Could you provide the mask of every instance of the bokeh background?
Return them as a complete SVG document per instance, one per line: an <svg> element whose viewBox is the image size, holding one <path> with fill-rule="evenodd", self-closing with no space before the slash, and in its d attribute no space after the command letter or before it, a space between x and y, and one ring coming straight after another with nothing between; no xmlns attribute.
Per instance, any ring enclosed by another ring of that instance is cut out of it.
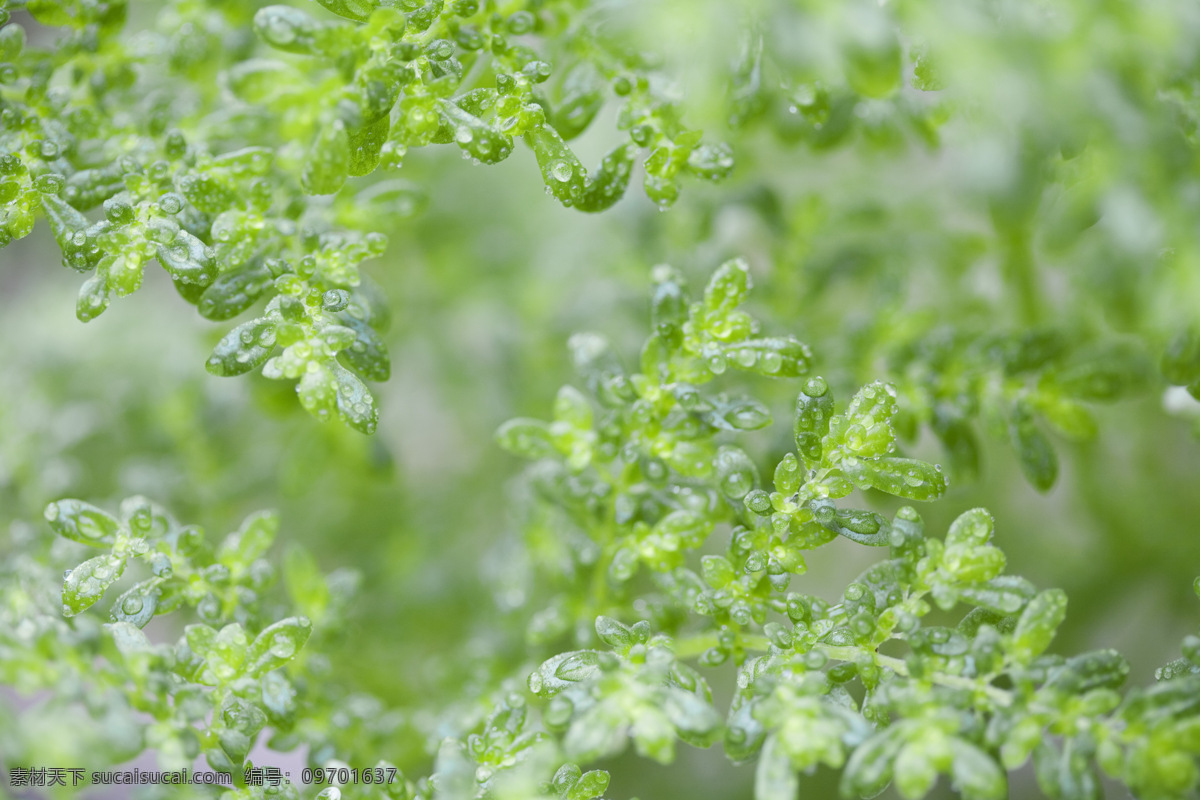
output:
<svg viewBox="0 0 1200 800"><path fill-rule="evenodd" d="M482 675L475 654L496 654L513 669L531 657L519 645L537 593L522 553L520 464L494 446L493 431L513 415L547 417L557 387L574 380L565 343L574 331L597 331L613 340L631 368L648 329L648 271L658 262L676 265L698 288L721 260L745 256L756 284L749 305L769 334L794 334L814 347L819 369L843 395L860 382L898 378L888 356L896 342L919 340L946 326L973 333L1059 328L1132 343L1153 363L1171 331L1200 317L1199 6L1186 2L954 2L871 4L645 0L601 5L610 32L657 53L677 83L689 123L732 143L738 167L721 185L688 185L673 209L663 213L636 189L608 213L584 216L547 197L532 155L521 148L504 164L482 168L434 148L412 153L399 176L411 184L413 206L387 223L389 251L364 269L390 301L392 378L376 388L382 409L378 433L370 438L305 415L288 386L256 377L220 380L204 372L205 357L228 326L201 321L161 273L149 271L145 287L85 326L73 318L79 276L63 268L46 227L0 252L0 548L11 570L25 552L60 558L40 514L47 501L70 495L109 508L130 494L145 494L216 536L257 508L279 508L284 538L305 544L326 571L348 568L362 575L351 624L331 658L338 679L412 718L411 734L390 758L418 775L429 768L420 732L437 729L437 702ZM1200 571L1200 405L1154 373L1119 402L1096 406L1098 434L1087 443L1052 437L1062 465L1054 489L1041 494L1027 483L1006 440L979 426L983 463L977 475L956 475L949 496L921 511L934 532L973 505L991 508L1011 572L1069 592L1070 610L1056 652L1115 646L1131 659L1133 684L1146 684L1198 622L1192 580ZM750 797L754 768L685 749L671 768L626 758L613 765L612 797ZM873 556L840 539L814 558L797 587L833 597ZM746 438L764 459L790 449L789 409L799 385L743 380L743 388L771 404L777 423ZM882 98L862 93L853 54L878 51L877 35L904 50L903 87ZM611 108L572 146L592 164L618 139ZM30 729L46 710L8 692L8 723ZM56 746L48 736L7 737L6 745L37 763ZM945 461L939 442L921 432L906 447L912 455ZM812 778L813 796L833 796L833 775ZM730 676L717 670L710 680L725 699ZM1013 796L1034 796L1037 790L1017 779ZM879 510L895 510L881 496L868 499Z"/></svg>

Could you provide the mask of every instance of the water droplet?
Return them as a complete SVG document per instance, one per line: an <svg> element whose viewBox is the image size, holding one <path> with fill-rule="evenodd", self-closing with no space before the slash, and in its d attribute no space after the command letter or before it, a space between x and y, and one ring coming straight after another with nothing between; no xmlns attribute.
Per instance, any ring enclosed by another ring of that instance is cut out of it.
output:
<svg viewBox="0 0 1200 800"><path fill-rule="evenodd" d="M174 193L169 193L164 195L159 199L158 204L161 210L165 213L173 215L179 213L183 207L183 201L182 197Z"/></svg>
<svg viewBox="0 0 1200 800"><path fill-rule="evenodd" d="M753 349L745 347L733 351L732 355L736 363L743 368L749 368L753 366L757 360L757 356Z"/></svg>
<svg viewBox="0 0 1200 800"><path fill-rule="evenodd" d="M202 620L209 621L214 621L218 619L220 614L220 604L216 597L210 593L203 598L197 606L197 611Z"/></svg>
<svg viewBox="0 0 1200 800"><path fill-rule="evenodd" d="M324 310L328 312L336 312L345 309L349 301L350 297L347 291L339 289L332 289L325 292L322 296L322 302Z"/></svg>
<svg viewBox="0 0 1200 800"><path fill-rule="evenodd" d="M66 181L63 175L56 173L49 173L37 177L34 181L34 187L40 192L44 194L58 194L65 187Z"/></svg>
<svg viewBox="0 0 1200 800"><path fill-rule="evenodd" d="M151 557L150 562L151 569L154 575L161 577L168 577L172 575L173 569L169 558L166 554L160 553L156 553Z"/></svg>
<svg viewBox="0 0 1200 800"><path fill-rule="evenodd" d="M571 165L564 161L555 162L551 167L551 173L555 180L562 182L568 182L572 176L573 172Z"/></svg>
<svg viewBox="0 0 1200 800"><path fill-rule="evenodd" d="M271 646L270 651L273 655L279 658L290 658L296 653L296 647L295 643L290 636L280 635L276 637Z"/></svg>
<svg viewBox="0 0 1200 800"><path fill-rule="evenodd" d="M132 616L140 613L144 606L143 599L137 595L133 595L126 598L122 603L121 609L124 614L128 616Z"/></svg>

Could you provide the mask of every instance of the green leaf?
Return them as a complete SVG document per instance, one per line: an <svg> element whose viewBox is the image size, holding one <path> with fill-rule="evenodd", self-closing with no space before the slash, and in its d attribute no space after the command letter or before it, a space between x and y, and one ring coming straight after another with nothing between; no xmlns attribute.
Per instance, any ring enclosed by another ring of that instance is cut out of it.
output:
<svg viewBox="0 0 1200 800"><path fill-rule="evenodd" d="M582 192L575 204L577 210L588 213L594 213L606 210L612 206L624 196L632 173L633 163L637 151L631 144L623 143L615 147L604 156L596 169L589 175Z"/></svg>
<svg viewBox="0 0 1200 800"><path fill-rule="evenodd" d="M1056 395L1047 395L1043 393L1035 398L1035 405L1047 423L1064 436L1079 441L1087 441L1094 438L1097 432L1097 422L1090 410L1082 404Z"/></svg>
<svg viewBox="0 0 1200 800"><path fill-rule="evenodd" d="M293 546L285 553L283 575L288 594L299 611L307 618L319 621L324 618L330 601L330 595L328 585L315 560L309 552L297 546Z"/></svg>
<svg viewBox="0 0 1200 800"><path fill-rule="evenodd" d="M722 718L710 704L695 694L676 687L668 686L664 691L661 709L681 740L695 747L706 748L715 742L721 735Z"/></svg>
<svg viewBox="0 0 1200 800"><path fill-rule="evenodd" d="M1145 381L1147 369L1144 356L1139 350L1118 345L1096 352L1064 369L1054 380L1067 396L1096 401L1111 401L1127 395L1138 389Z"/></svg>
<svg viewBox="0 0 1200 800"><path fill-rule="evenodd" d="M212 374L224 377L231 377L249 372L261 366L270 356L276 346L276 323L271 319L264 317L241 324L233 329L219 341L206 363L206 369Z"/></svg>
<svg viewBox="0 0 1200 800"><path fill-rule="evenodd" d="M560 98L553 105L550 122L564 140L573 139L585 130L591 123L602 106L604 101L605 81L593 64L587 61L581 61L572 66L564 76Z"/></svg>
<svg viewBox="0 0 1200 800"><path fill-rule="evenodd" d="M877 423L886 423L895 415L898 405L896 391L891 385L878 381L859 388L853 397L846 412L846 417L855 423L867 427Z"/></svg>
<svg viewBox="0 0 1200 800"><path fill-rule="evenodd" d="M314 55L316 38L322 26L310 16L299 9L281 5L271 5L258 10L253 19L254 31L262 41L274 48L286 52L305 55Z"/></svg>
<svg viewBox="0 0 1200 800"><path fill-rule="evenodd" d="M1057 457L1049 441L1034 421L1028 407L1023 403L1017 403L1009 420L1009 436L1016 451L1021 468L1027 479L1038 490L1044 492L1049 490L1056 481L1058 470Z"/></svg>
<svg viewBox="0 0 1200 800"><path fill-rule="evenodd" d="M894 727L879 732L872 736L856 748L847 763L843 773L840 786L843 794L865 798L871 798L883 791L892 780L894 761L903 743Z"/></svg>
<svg viewBox="0 0 1200 800"><path fill-rule="evenodd" d="M787 453L776 466L773 479L776 490L787 497L794 494L799 488L804 477L798 460L793 453Z"/></svg>
<svg viewBox="0 0 1200 800"><path fill-rule="evenodd" d="M255 262L234 271L223 273L201 294L198 304L198 309L201 315L212 321L224 321L240 314L251 306L272 283L272 278L268 270L260 263Z"/></svg>
<svg viewBox="0 0 1200 800"><path fill-rule="evenodd" d="M184 638L190 650L201 659L206 659L213 649L217 634L217 630L205 624L193 624L185 627Z"/></svg>
<svg viewBox="0 0 1200 800"><path fill-rule="evenodd" d="M1131 667L1128 661L1119 653L1111 649L1105 649L1086 653L1069 658L1064 666L1051 675L1046 685L1077 696L1097 689L1118 689L1125 681L1129 674Z"/></svg>
<svg viewBox="0 0 1200 800"><path fill-rule="evenodd" d="M687 167L690 172L700 178L714 182L722 180L731 174L735 165L732 148L727 143L702 143L688 154Z"/></svg>
<svg viewBox="0 0 1200 800"><path fill-rule="evenodd" d="M101 555L87 560L70 571L65 579L62 594L62 607L64 616L75 616L90 607L101 598L108 587L121 577L125 567L126 559L113 555Z"/></svg>
<svg viewBox="0 0 1200 800"><path fill-rule="evenodd" d="M550 126L544 123L534 127L524 135L525 142L534 152L544 183L550 194L567 206L573 205L583 197L586 177L586 170L578 158L563 141L561 136Z"/></svg>
<svg viewBox="0 0 1200 800"><path fill-rule="evenodd" d="M125 656L129 656L150 651L153 646L140 628L125 622L115 622L105 626L119 652Z"/></svg>
<svg viewBox="0 0 1200 800"><path fill-rule="evenodd" d="M338 402L338 389L337 382L327 362L311 359L296 386L296 391L301 403L305 410L319 420L328 421L336 415ZM268 371L268 376L275 373Z"/></svg>
<svg viewBox="0 0 1200 800"><path fill-rule="evenodd" d="M774 337L772 338L750 339L728 346L725 351L729 364L737 368L772 377L798 377L808 373L812 365L812 355L808 346L791 337Z"/></svg>
<svg viewBox="0 0 1200 800"><path fill-rule="evenodd" d="M213 728L221 748L234 764L243 764L258 734L266 724L266 716L261 709L236 696L227 696L214 715Z"/></svg>
<svg viewBox="0 0 1200 800"><path fill-rule="evenodd" d="M939 466L908 458L888 456L869 460L849 458L843 461L842 468L853 483L860 488L874 488L893 495L913 500L928 501L937 499L945 493L948 487L948 480Z"/></svg>
<svg viewBox="0 0 1200 800"><path fill-rule="evenodd" d="M207 646L207 653L204 657L206 664L206 672L215 681L214 685L222 685L230 683L246 673L246 662L250 641L243 627L235 622L222 627L211 640L203 643Z"/></svg>
<svg viewBox="0 0 1200 800"><path fill-rule="evenodd" d="M896 91L901 85L903 64L900 43L890 21L883 10L868 8L855 17L855 25L849 40L844 47L844 69L847 82L855 92L869 98L884 98Z"/></svg>
<svg viewBox="0 0 1200 800"><path fill-rule="evenodd" d="M123 181L124 168L118 161L103 167L79 170L69 177L63 195L65 201L79 211L86 212L98 206L126 188Z"/></svg>
<svg viewBox="0 0 1200 800"><path fill-rule="evenodd" d="M820 460L822 451L822 439L828 434L830 422L834 415L834 399L826 381L820 377L814 377L807 382L797 398L795 409L794 426L795 441L800 454L808 461L815 462Z"/></svg>
<svg viewBox="0 0 1200 800"><path fill-rule="evenodd" d="M329 365L336 384L336 404L340 418L351 427L367 435L374 433L378 423L378 410L373 396L363 381L336 362Z"/></svg>
<svg viewBox="0 0 1200 800"><path fill-rule="evenodd" d="M1174 385L1190 385L1200 380L1200 328L1188 327L1181 330L1172 337L1164 349L1161 361L1161 370L1168 382Z"/></svg>
<svg viewBox="0 0 1200 800"><path fill-rule="evenodd" d="M102 251L96 246L94 238L87 235L90 224L86 217L70 205L55 195L46 194L41 197L42 208L56 240L63 254L64 265L81 272L87 272L95 268L102 255ZM14 25L0 30L20 29Z"/></svg>
<svg viewBox="0 0 1200 800"><path fill-rule="evenodd" d="M635 644L646 640L648 632L648 625L643 622L640 626L629 627L610 617L601 615L596 618L595 627L597 634L601 640L610 646L618 650L627 650Z"/></svg>
<svg viewBox="0 0 1200 800"><path fill-rule="evenodd" d="M960 792L966 800L1000 800L1008 797L1008 786L1005 772L988 754L976 746L962 739L952 738L950 742L950 748L953 755L952 768L953 785Z"/></svg>
<svg viewBox="0 0 1200 800"><path fill-rule="evenodd" d="M722 589L734 580L737 574L732 564L726 558L716 555L706 555L701 557L701 568L704 579L713 589Z"/></svg>
<svg viewBox="0 0 1200 800"><path fill-rule="evenodd" d="M713 462L714 471L717 477L719 487L724 495L732 500L740 500L746 496L748 492L755 488L758 481L757 471L753 462L747 454L739 448L726 445L719 448Z"/></svg>
<svg viewBox="0 0 1200 800"><path fill-rule="evenodd" d="M444 100L439 102L439 108L444 120L454 131L454 141L465 153L483 164L496 164L506 159L512 152L514 145L512 137L465 110L454 102Z"/></svg>
<svg viewBox="0 0 1200 800"><path fill-rule="evenodd" d="M95 547L108 547L114 544L116 536L122 529L121 523L114 517L94 506L76 499L65 499L48 504L43 515L54 531L65 538Z"/></svg>
<svg viewBox="0 0 1200 800"><path fill-rule="evenodd" d="M633 717L630 732L638 754L662 764L670 764L674 758L675 732L666 714L654 707L644 707ZM614 755L619 751L610 751L602 755ZM580 724L572 725L572 731Z"/></svg>
<svg viewBox="0 0 1200 800"><path fill-rule="evenodd" d="M365 22L376 8L376 4L370 0L317 0L322 6L337 15L360 22Z"/></svg>
<svg viewBox="0 0 1200 800"><path fill-rule="evenodd" d="M1012 636L1012 653L1020 662L1027 663L1043 653L1052 641L1058 627L1066 616L1067 597L1063 591L1056 589L1040 592L1028 605L1018 621Z"/></svg>
<svg viewBox="0 0 1200 800"><path fill-rule="evenodd" d="M246 659L246 674L252 677L258 677L267 672L279 668L294 658L307 641L311 633L312 625L309 619L301 616L283 619L265 628L250 645Z"/></svg>
<svg viewBox="0 0 1200 800"><path fill-rule="evenodd" d="M161 578L152 578L135 585L120 595L114 603L110 615L113 622L133 625L139 628L143 627L155 616L162 593L160 586Z"/></svg>
<svg viewBox="0 0 1200 800"><path fill-rule="evenodd" d="M606 703L596 703L580 714L572 723L563 742L564 747L569 757L582 762L589 762L620 753L625 747L627 735L625 721L616 709ZM641 734L644 748L652 743L671 742L671 726L651 709L649 713L658 716L661 723L655 730L642 729ZM649 746L650 751L661 753L660 749ZM643 715L642 720L650 718Z"/></svg>
<svg viewBox="0 0 1200 800"><path fill-rule="evenodd" d="M179 191L196 209L205 214L218 215L227 209L238 205L237 188L225 173L215 170L207 172L188 172L178 177L176 183Z"/></svg>
<svg viewBox="0 0 1200 800"><path fill-rule="evenodd" d="M211 285L218 275L218 270L211 251L202 241L183 229L176 233L173 241L168 244L159 245L156 250L156 256L160 264L177 283L206 288Z"/></svg>
<svg viewBox="0 0 1200 800"><path fill-rule="evenodd" d="M751 285L748 265L743 259L734 259L724 263L716 270L705 288L703 304L706 311L715 318L719 319L732 312L744 302Z"/></svg>
<svg viewBox="0 0 1200 800"><path fill-rule="evenodd" d="M904 746L899 752L894 764L894 777L896 788L902 797L911 800L924 797L937 781L938 771L928 747L923 747L918 743L911 743Z"/></svg>
<svg viewBox="0 0 1200 800"><path fill-rule="evenodd" d="M932 430L939 439L946 451L955 479L972 480L979 475L981 458L978 439L970 424L959 412L939 406L935 411L930 423Z"/></svg>
<svg viewBox="0 0 1200 800"><path fill-rule="evenodd" d="M301 181L301 186L306 193L316 195L332 194L337 192L345 182L349 173L351 162L351 151L350 137L345 125L341 120L336 120L321 127L310 149Z"/></svg>
<svg viewBox="0 0 1200 800"><path fill-rule="evenodd" d="M994 528L994 519L989 511L982 508L975 508L961 514L951 523L945 540L947 545L976 546L983 545L990 541Z"/></svg>
<svg viewBox="0 0 1200 800"><path fill-rule="evenodd" d="M795 800L799 793L799 780L789 758L780 743L777 735L769 735L765 742L755 773L754 800Z"/></svg>
<svg viewBox="0 0 1200 800"><path fill-rule="evenodd" d="M1061 754L1055 752L1053 746L1044 742L1034 751L1035 771L1039 786L1045 792L1058 800L1099 800L1102 796L1102 787L1086 755L1077 749L1069 738L1064 742Z"/></svg>
<svg viewBox="0 0 1200 800"><path fill-rule="evenodd" d="M862 545L882 547L890 544L890 526L885 518L873 512L854 510L835 510L833 520L823 526L843 537Z"/></svg>
<svg viewBox="0 0 1200 800"><path fill-rule="evenodd" d="M246 568L254 561L265 554L274 540L279 529L279 515L273 511L259 511L245 518L238 531L227 536L218 550L217 557L220 562L228 566Z"/></svg>
<svg viewBox="0 0 1200 800"><path fill-rule="evenodd" d="M1032 585L1025 579L1013 576L999 576L983 583L957 588L960 598L981 607L1005 615L1014 614L1022 609L1027 601L1034 596L1035 591Z"/></svg>
<svg viewBox="0 0 1200 800"><path fill-rule="evenodd" d="M547 425L538 419L518 418L507 421L496 432L496 440L500 447L514 455L531 459L545 458L557 452Z"/></svg>
<svg viewBox="0 0 1200 800"><path fill-rule="evenodd" d="M76 305L76 316L82 322L87 322L97 317L106 310L110 302L110 294L105 273L99 272L84 282L81 286Z"/></svg>
<svg viewBox="0 0 1200 800"><path fill-rule="evenodd" d="M582 774L569 790L566 795L566 800L590 800L601 797L608 788L610 781L610 776L608 772L601 770L592 770Z"/></svg>
<svg viewBox="0 0 1200 800"><path fill-rule="evenodd" d="M361 176L368 175L374 171L380 162L381 151L390 133L390 122L386 115L374 122L349 129L347 143L349 153L348 174L352 176Z"/></svg>
<svg viewBox="0 0 1200 800"><path fill-rule="evenodd" d="M529 676L528 683L530 691L539 696L550 697L562 691L575 683L588 680L599 672L600 652L590 650L582 650L559 654L546 661Z"/></svg>
<svg viewBox="0 0 1200 800"><path fill-rule="evenodd" d="M592 408L586 397L574 387L564 385L557 394L554 405L554 418L559 421L567 423L577 430L586 431L591 430L593 426L594 416Z"/></svg>
<svg viewBox="0 0 1200 800"><path fill-rule="evenodd" d="M23 27L17 24L0 27L0 62L16 62L25 45L25 31Z"/></svg>
<svg viewBox="0 0 1200 800"><path fill-rule="evenodd" d="M390 359L386 345L381 336L370 323L344 311L337 318L339 324L355 331L356 339L348 348L339 351L337 358L347 367L370 381L383 382L390 378Z"/></svg>

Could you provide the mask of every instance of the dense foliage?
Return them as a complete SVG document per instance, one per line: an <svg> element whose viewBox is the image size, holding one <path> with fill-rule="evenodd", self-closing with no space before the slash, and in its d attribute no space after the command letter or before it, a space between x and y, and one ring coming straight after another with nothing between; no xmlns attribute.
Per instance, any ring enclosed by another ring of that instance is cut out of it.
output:
<svg viewBox="0 0 1200 800"><path fill-rule="evenodd" d="M0 0L0 336L0 517L7 528L0 586L0 760L5 768L195 767L230 774L232 788L140 786L140 796L492 799L707 796L786 800L806 791L876 796L1193 798L1200 786L1200 544L1194 535L1200 455L1200 10L1184 0L1041 3L1030 0L709 3L696 0L322 0L281 5L210 0ZM262 785L257 768L288 765L292 784Z"/></svg>

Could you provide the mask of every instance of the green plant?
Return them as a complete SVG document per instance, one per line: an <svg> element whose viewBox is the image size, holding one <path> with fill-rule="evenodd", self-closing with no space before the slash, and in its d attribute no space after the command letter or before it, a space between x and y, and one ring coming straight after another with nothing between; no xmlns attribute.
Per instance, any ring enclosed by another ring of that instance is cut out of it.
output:
<svg viewBox="0 0 1200 800"><path fill-rule="evenodd" d="M127 3L31 3L28 10L37 22L67 29L50 50L27 49L21 25L6 27L6 61L22 59L5 107L5 215L0 245L29 235L38 209L44 213L69 267L91 275L80 290L76 316L86 323L141 286L145 265L154 259L167 271L181 295L210 320L238 317L263 296L271 298L262 315L233 329L219 342L205 365L214 375L238 375L262 367L270 378L296 380L301 403L318 418L337 416L368 434L377 422L374 399L361 380L387 380L390 362L380 335L388 317L361 282L358 263L384 254L388 239L371 226L411 212L416 201L407 184L379 182L332 205L308 199L338 193L349 177L400 167L408 148L453 143L478 164L506 160L519 137L534 151L547 191L566 205L598 212L623 195L637 148L648 149L646 190L664 208L674 200L685 173L718 180L733 166L727 147L708 145L681 124L671 103L652 88L650 71L633 56L616 52L591 33L581 10L533 3L536 15L517 2L502 10L471 1L375 7L369 3L326 3L344 21L324 21L293 7L179 4L164 12L139 53L119 40ZM610 90L623 99L620 126L629 134L590 175L564 141L588 127ZM551 64L513 36L547 37L563 76L549 91L538 88L551 76ZM268 45L276 59L256 57L255 39ZM102 113L108 106L124 106L128 114ZM100 206L104 218L91 220L85 214Z"/></svg>
<svg viewBox="0 0 1200 800"><path fill-rule="evenodd" d="M1200 597L1194 490L1200 358L1196 167L1200 166L1200 19L1186 2L1039 3L597 2L554 0L318 0L322 8L196 0L9 0L0 10L0 246L6 247L0 365L0 517L8 527L0 584L0 734L5 769L64 765L106 771L151 756L163 771L196 765L230 775L229 788L142 786L144 796L496 799L712 794L786 800L801 791L994 798L1031 793L1072 800L1124 791L1144 800L1194 797L1200 785L1200 634L1188 582ZM55 257L86 277L75 310L94 334L63 323L60 281L40 266ZM255 772L276 762L305 766L289 785L262 785ZM1121 632L1126 603L1156 623L1150 639ZM703 765L664 790L653 765ZM248 319L215 333L181 312L180 298L208 322ZM233 532L217 540L167 509ZM650 272L649 328L637 296ZM640 170L647 200L623 196ZM569 360L578 379L553 393ZM100 313L133 293L125 315ZM532 463L508 486L515 456Z"/></svg>

